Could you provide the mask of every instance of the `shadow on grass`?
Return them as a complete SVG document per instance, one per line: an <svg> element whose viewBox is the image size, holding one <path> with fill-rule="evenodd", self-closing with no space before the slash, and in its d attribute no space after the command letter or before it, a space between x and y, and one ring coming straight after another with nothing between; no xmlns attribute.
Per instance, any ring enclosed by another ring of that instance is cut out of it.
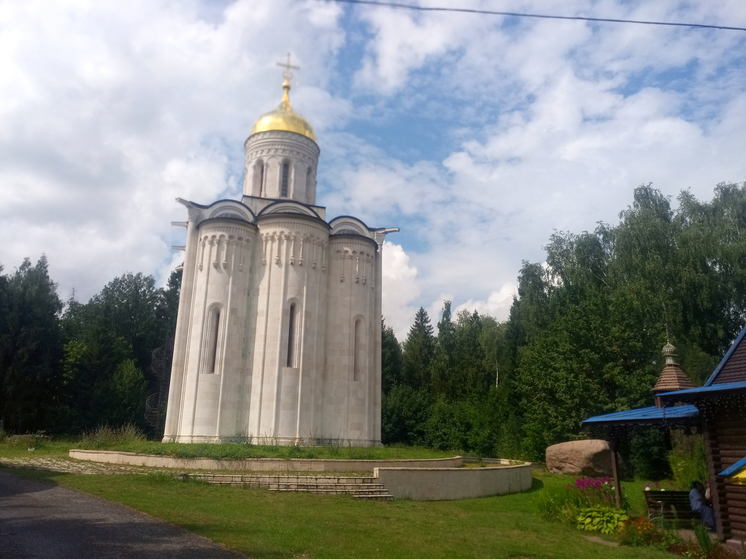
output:
<svg viewBox="0 0 746 559"><path fill-rule="evenodd" d="M532 485L530 489L526 491L522 492L523 493L532 493L538 491L539 491L544 488L544 482L541 480L534 477L533 479L532 477Z"/></svg>

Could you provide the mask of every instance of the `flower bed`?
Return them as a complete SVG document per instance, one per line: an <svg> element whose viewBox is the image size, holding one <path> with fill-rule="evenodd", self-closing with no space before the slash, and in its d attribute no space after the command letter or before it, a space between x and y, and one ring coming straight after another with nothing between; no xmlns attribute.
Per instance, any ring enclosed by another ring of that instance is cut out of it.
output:
<svg viewBox="0 0 746 559"><path fill-rule="evenodd" d="M556 519L566 522L575 524L578 529L609 534L616 532L628 518L626 510L630 507L625 498L622 510L615 506L614 488L609 477L590 478L582 476L564 487L556 487L545 490L539 501L541 513L546 518Z"/></svg>
<svg viewBox="0 0 746 559"><path fill-rule="evenodd" d="M676 484L672 481L667 483L663 482L646 482L644 490L647 491L685 491L688 489L684 487L683 488L680 484Z"/></svg>

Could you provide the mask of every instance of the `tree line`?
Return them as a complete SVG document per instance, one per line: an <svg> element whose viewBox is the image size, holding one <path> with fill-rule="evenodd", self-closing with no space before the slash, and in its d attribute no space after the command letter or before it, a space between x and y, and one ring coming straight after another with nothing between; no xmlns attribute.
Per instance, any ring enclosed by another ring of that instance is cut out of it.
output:
<svg viewBox="0 0 746 559"><path fill-rule="evenodd" d="M591 416L654 404L651 390L663 366L661 349L668 339L677 346L682 367L698 386L706 380L746 322L746 184L718 184L711 202L698 201L688 190L679 194L676 207L660 191L648 185L634 189L633 204L621 212L618 225L599 223L594 231L579 233L557 232L548 240L545 263L523 262L508 320L500 324L490 317L462 311L452 318L450 302L445 301L436 331L424 309L420 309L405 340L400 344L389 327L383 329L383 380L382 427L384 442L414 444L478 452L483 455L542 459L547 445L588 436L580 422ZM649 452L660 432L639 432L629 440L633 457Z"/></svg>
<svg viewBox="0 0 746 559"><path fill-rule="evenodd" d="M18 433L44 431L54 434L77 434L104 424L115 426L131 423L152 433L160 427L167 388L180 284L180 271L172 274L165 289L156 288L153 276L129 273L114 279L86 303L78 302L73 295L64 305L49 274L47 259L43 255L34 266L27 258L13 274L3 274L0 266L0 421L5 430ZM152 409L146 410L146 400Z"/></svg>
<svg viewBox="0 0 746 559"><path fill-rule="evenodd" d="M681 191L676 204L650 185L635 188L632 204L620 213L617 225L600 223L592 233L556 232L548 241L544 263L524 262L519 274L517 293L505 322L469 311L454 312L446 300L435 325L422 308L402 344L383 323L382 354L382 439L387 444L399 443L471 451L484 456L542 459L547 445L587 436L580 422L590 416L653 404L652 388L662 367L661 349L668 339L677 346L682 367L697 385L705 381L746 322L746 184L718 184L711 201L701 202L688 191ZM157 289L153 277L128 273L111 281L87 303L59 299L44 256L33 266L28 259L11 275L0 270L0 420L6 430L20 433L43 429L53 433L76 433L105 423L116 425L133 422L157 436L167 389L180 283L180 273L173 273L166 288ZM629 441L633 458L651 450L659 433L639 433Z"/></svg>

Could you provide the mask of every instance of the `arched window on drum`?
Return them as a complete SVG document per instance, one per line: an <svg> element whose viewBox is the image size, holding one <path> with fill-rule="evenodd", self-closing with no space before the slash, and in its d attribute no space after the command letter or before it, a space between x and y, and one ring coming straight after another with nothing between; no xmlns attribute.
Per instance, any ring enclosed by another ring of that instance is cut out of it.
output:
<svg viewBox="0 0 746 559"><path fill-rule="evenodd" d="M203 331L203 355L202 372L208 374L216 374L219 370L221 353L219 345L221 338L221 327L222 309L221 305L216 304L211 306L207 314Z"/></svg>
<svg viewBox="0 0 746 559"><path fill-rule="evenodd" d="M280 197L288 197L289 190L290 174L290 166L289 162L285 161L282 164L281 168Z"/></svg>
<svg viewBox="0 0 746 559"><path fill-rule="evenodd" d="M312 204L315 202L313 198L313 173L311 168L309 167L306 173L306 204Z"/></svg>
<svg viewBox="0 0 746 559"><path fill-rule="evenodd" d="M297 307L296 303L291 303L289 310L287 328L286 367L293 368L297 367L297 337L298 324Z"/></svg>
<svg viewBox="0 0 746 559"><path fill-rule="evenodd" d="M252 195L260 197L264 195L264 186L265 166L263 160L259 159L253 166L253 174Z"/></svg>
<svg viewBox="0 0 746 559"><path fill-rule="evenodd" d="M366 361L367 347L365 335L365 321L361 318L357 318L354 323L354 335L353 358L353 380L358 381L362 379L366 370Z"/></svg>

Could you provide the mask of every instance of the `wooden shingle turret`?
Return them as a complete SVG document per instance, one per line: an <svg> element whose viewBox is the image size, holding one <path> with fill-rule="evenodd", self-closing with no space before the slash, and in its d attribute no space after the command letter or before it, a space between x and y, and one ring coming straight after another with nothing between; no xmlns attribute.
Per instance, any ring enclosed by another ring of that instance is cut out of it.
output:
<svg viewBox="0 0 746 559"><path fill-rule="evenodd" d="M657 407L663 407L658 396L660 393L693 388L696 387L679 366L676 360L676 348L669 342L663 347L662 354L665 359L665 365L655 385L652 390L656 397L655 400Z"/></svg>

